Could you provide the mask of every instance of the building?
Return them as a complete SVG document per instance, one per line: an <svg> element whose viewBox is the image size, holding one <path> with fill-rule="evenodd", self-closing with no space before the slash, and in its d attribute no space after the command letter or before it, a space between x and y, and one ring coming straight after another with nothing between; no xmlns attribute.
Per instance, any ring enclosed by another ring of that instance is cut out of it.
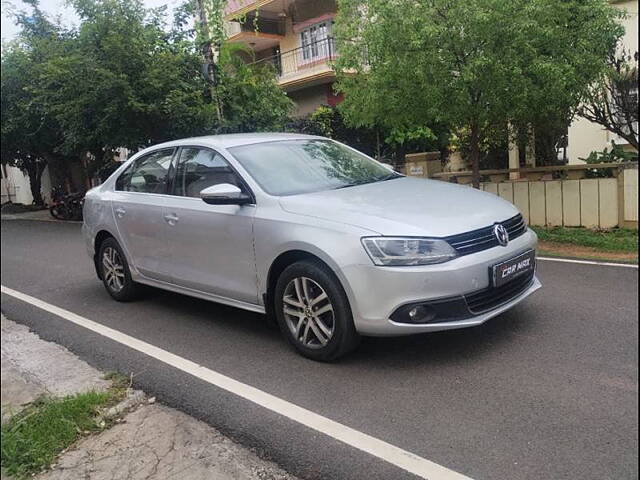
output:
<svg viewBox="0 0 640 480"><path fill-rule="evenodd" d="M626 145L631 149L627 142L616 135L608 131L601 126L590 122L582 118L577 118L570 126L568 131L567 156L569 163L583 163L578 159L588 157L591 152L596 151L602 151L606 148L610 148L612 140L618 144ZM633 53L638 51L638 8L639 4L638 0L631 1L612 1L611 3L616 7L626 12L627 18L622 21L626 31L623 41L624 48Z"/></svg>
<svg viewBox="0 0 640 480"><path fill-rule="evenodd" d="M253 51L256 62L267 62L272 64L278 73L278 83L296 104L296 116L303 116L313 112L320 104L335 106L342 98L334 93L332 87L335 80L335 73L330 64L336 57L335 43L332 34L337 5L335 0L229 0L224 11L225 25L228 42L242 43Z"/></svg>
<svg viewBox="0 0 640 480"><path fill-rule="evenodd" d="M0 204L4 205L9 202L30 205L34 202L28 175L16 167L5 165L0 165L1 176L0 183ZM51 179L48 166L46 167L41 178L41 193L43 198L46 203L50 203L51 199Z"/></svg>

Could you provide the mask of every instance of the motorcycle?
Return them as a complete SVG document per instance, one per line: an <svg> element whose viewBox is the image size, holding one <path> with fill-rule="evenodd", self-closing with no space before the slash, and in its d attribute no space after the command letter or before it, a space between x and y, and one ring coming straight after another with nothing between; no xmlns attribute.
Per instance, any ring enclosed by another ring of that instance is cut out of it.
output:
<svg viewBox="0 0 640 480"><path fill-rule="evenodd" d="M65 194L61 185L52 189L52 203L49 210L52 217L61 220L82 220L82 212L84 201L84 194L76 193Z"/></svg>

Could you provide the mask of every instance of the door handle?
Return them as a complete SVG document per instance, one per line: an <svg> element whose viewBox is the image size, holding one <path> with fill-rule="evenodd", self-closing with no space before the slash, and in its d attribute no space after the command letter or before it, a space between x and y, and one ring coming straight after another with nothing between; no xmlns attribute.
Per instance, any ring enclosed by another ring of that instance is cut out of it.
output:
<svg viewBox="0 0 640 480"><path fill-rule="evenodd" d="M171 225L175 225L178 221L179 219L177 215L173 214L165 214L164 217L165 221Z"/></svg>
<svg viewBox="0 0 640 480"><path fill-rule="evenodd" d="M126 211L124 208L120 207L119 207L115 209L115 212L118 218L121 218L125 215Z"/></svg>

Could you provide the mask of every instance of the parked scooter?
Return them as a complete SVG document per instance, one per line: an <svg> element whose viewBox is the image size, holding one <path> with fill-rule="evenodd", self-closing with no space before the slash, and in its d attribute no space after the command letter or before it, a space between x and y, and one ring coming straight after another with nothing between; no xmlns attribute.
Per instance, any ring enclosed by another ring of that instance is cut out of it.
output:
<svg viewBox="0 0 640 480"><path fill-rule="evenodd" d="M82 212L84 200L84 195L79 193L65 194L62 186L58 186L53 188L51 193L52 203L49 209L51 215L55 218L61 220L82 220Z"/></svg>

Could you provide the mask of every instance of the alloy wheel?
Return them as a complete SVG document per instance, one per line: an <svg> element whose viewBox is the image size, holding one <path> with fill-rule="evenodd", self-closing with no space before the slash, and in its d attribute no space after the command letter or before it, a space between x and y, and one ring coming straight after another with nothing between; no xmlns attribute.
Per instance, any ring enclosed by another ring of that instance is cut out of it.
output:
<svg viewBox="0 0 640 480"><path fill-rule="evenodd" d="M290 281L284 291L283 302L284 315L287 325L297 342L308 348L322 348L330 341L334 334L335 324L333 307L327 294L317 282L307 277L297 277Z"/></svg>
<svg viewBox="0 0 640 480"><path fill-rule="evenodd" d="M119 292L124 288L125 282L124 264L119 253L115 248L108 247L104 249L102 259L103 273L106 284L113 292Z"/></svg>

